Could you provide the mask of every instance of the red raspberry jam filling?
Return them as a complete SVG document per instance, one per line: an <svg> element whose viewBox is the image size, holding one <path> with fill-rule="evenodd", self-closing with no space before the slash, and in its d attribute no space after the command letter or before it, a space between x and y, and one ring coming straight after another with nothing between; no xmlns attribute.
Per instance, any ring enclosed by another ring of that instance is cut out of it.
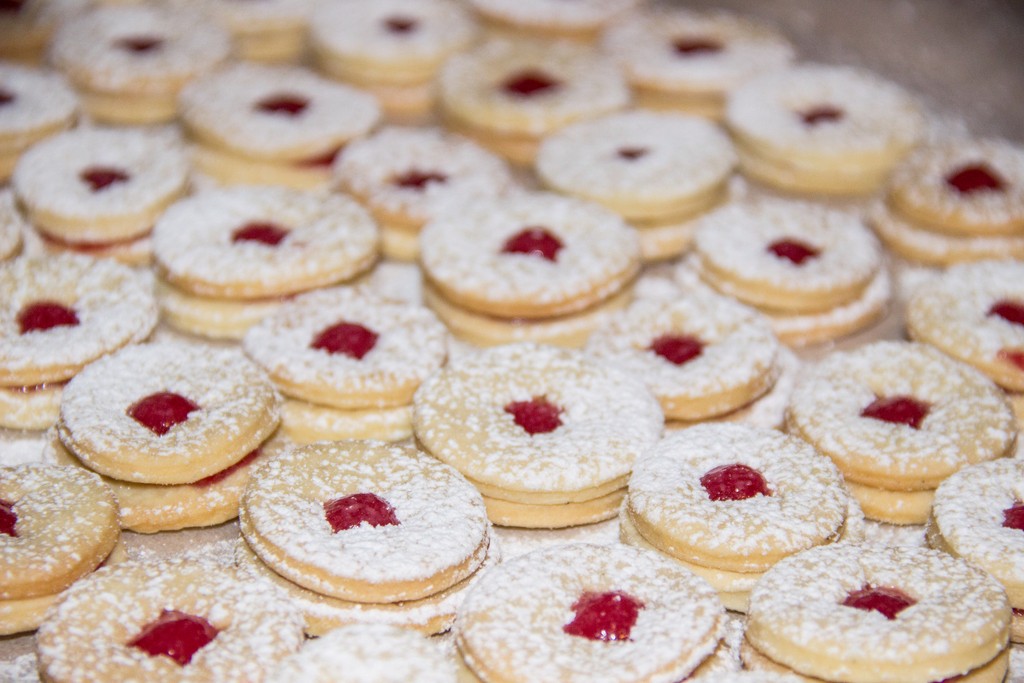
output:
<svg viewBox="0 0 1024 683"><path fill-rule="evenodd" d="M550 402L545 397L539 396L527 401L510 402L504 408L505 412L513 416L514 422L530 435L552 432L563 424L560 416L562 408Z"/></svg>
<svg viewBox="0 0 1024 683"><path fill-rule="evenodd" d="M414 190L421 191L425 190L428 184L433 183L443 184L447 182L448 176L442 173L431 171L421 171L416 169L412 169L392 179L392 184L398 187Z"/></svg>
<svg viewBox="0 0 1024 683"><path fill-rule="evenodd" d="M254 106L255 110L263 113L276 114L292 117L302 114L307 108L309 104L309 100L303 96L290 94L277 94L269 96L258 101Z"/></svg>
<svg viewBox="0 0 1024 683"><path fill-rule="evenodd" d="M562 627L567 634L605 642L629 640L631 631L637 620L640 610L644 608L644 603L622 591L612 591L603 593L591 592L584 592L572 606L575 616L572 621Z"/></svg>
<svg viewBox="0 0 1024 683"><path fill-rule="evenodd" d="M891 423L905 425L918 430L922 422L929 412L930 406L909 396L894 396L892 397L879 397L861 412L861 416Z"/></svg>
<svg viewBox="0 0 1024 683"><path fill-rule="evenodd" d="M701 355L704 345L700 340L694 337L685 335L666 334L654 339L648 348L656 354L676 365L682 365Z"/></svg>
<svg viewBox="0 0 1024 683"><path fill-rule="evenodd" d="M109 167L91 167L82 171L79 175L80 179L89 185L93 193L99 192L113 185L126 182L130 179L130 175L124 171L120 169Z"/></svg>
<svg viewBox="0 0 1024 683"><path fill-rule="evenodd" d="M162 38L154 36L134 36L119 39L115 44L123 50L138 54L143 54L158 51L162 48L164 41Z"/></svg>
<svg viewBox="0 0 1024 683"><path fill-rule="evenodd" d="M22 8L26 0L0 0L0 12L18 13Z"/></svg>
<svg viewBox="0 0 1024 683"><path fill-rule="evenodd" d="M538 69L528 69L509 76L502 84L501 88L504 93L516 97L527 98L550 93L559 89L562 85L560 81Z"/></svg>
<svg viewBox="0 0 1024 683"><path fill-rule="evenodd" d="M342 354L360 360L374 348L379 337L377 333L360 324L342 321L320 331L310 344L311 348L325 351L330 354Z"/></svg>
<svg viewBox="0 0 1024 683"><path fill-rule="evenodd" d="M703 475L700 480L702 486L712 501L739 500L745 500L758 495L768 496L772 495L763 476L758 470L742 464L734 463L713 468Z"/></svg>
<svg viewBox="0 0 1024 683"><path fill-rule="evenodd" d="M198 405L185 397L173 392L158 392L145 397L134 404L129 408L127 414L149 430L162 437L174 426L184 422L188 419L189 414L199 409Z"/></svg>
<svg viewBox="0 0 1024 683"><path fill-rule="evenodd" d="M820 250L816 248L794 239L780 239L768 245L767 250L778 258L786 260L798 266L809 260L816 258L820 255Z"/></svg>
<svg viewBox="0 0 1024 683"><path fill-rule="evenodd" d="M624 147L617 150L618 157L624 160L631 161L636 160L644 156L648 153L648 149L641 147Z"/></svg>
<svg viewBox="0 0 1024 683"><path fill-rule="evenodd" d="M1002 523L1002 527L1015 529L1024 531L1024 502L1019 501L1015 501L1013 505L1003 511L1003 515L1004 519Z"/></svg>
<svg viewBox="0 0 1024 683"><path fill-rule="evenodd" d="M324 506L325 516L334 533L355 527L365 522L374 527L400 525L394 509L387 501L372 493L358 493L325 502Z"/></svg>
<svg viewBox="0 0 1024 683"><path fill-rule="evenodd" d="M338 156L341 152L341 147L327 152L321 155L293 163L294 165L303 168L328 168L332 167Z"/></svg>
<svg viewBox="0 0 1024 683"><path fill-rule="evenodd" d="M221 482L235 472L247 466L260 456L261 452L260 447L251 452L234 464L222 470L200 480L193 482L191 486L202 488Z"/></svg>
<svg viewBox="0 0 1024 683"><path fill-rule="evenodd" d="M540 257L553 262L557 260L558 253L564 246L560 240L543 227L533 226L525 228L508 239L503 246L502 253L523 254Z"/></svg>
<svg viewBox="0 0 1024 683"><path fill-rule="evenodd" d="M977 163L964 166L950 173L945 179L946 184L961 194L968 195L978 192L1002 192L1005 188L1005 183L995 172L983 163Z"/></svg>
<svg viewBox="0 0 1024 683"><path fill-rule="evenodd" d="M17 515L13 510L14 503L3 500L0 500L0 534L12 537L18 537L16 530L16 524L18 519Z"/></svg>
<svg viewBox="0 0 1024 683"><path fill-rule="evenodd" d="M10 104L16 100L16 95L12 92L1 87L0 88L0 106L2 106Z"/></svg>
<svg viewBox="0 0 1024 683"><path fill-rule="evenodd" d="M386 19L383 23L388 32L401 35L415 32L418 28L418 20L409 17L399 16L394 16Z"/></svg>
<svg viewBox="0 0 1024 683"><path fill-rule="evenodd" d="M809 127L813 127L825 123L832 123L837 122L844 118L845 112L841 109L827 104L814 107L798 112L798 114L805 125Z"/></svg>
<svg viewBox="0 0 1024 683"><path fill-rule="evenodd" d="M1024 302L1009 300L1000 300L991 306L988 312L988 316L996 316L1006 321L1017 325L1024 326Z"/></svg>
<svg viewBox="0 0 1024 683"><path fill-rule="evenodd" d="M1021 370L1024 371L1024 350L1016 349L1003 349L998 352L997 357L1014 365Z"/></svg>
<svg viewBox="0 0 1024 683"><path fill-rule="evenodd" d="M165 609L156 620L146 625L142 630L128 645L142 650L151 656L163 655L172 658L180 667L189 664L196 653L215 639L220 631L204 618L179 611Z"/></svg>
<svg viewBox="0 0 1024 683"><path fill-rule="evenodd" d="M715 54L721 52L725 47L719 42L709 38L695 37L684 37L673 40L672 47L676 55L685 57Z"/></svg>
<svg viewBox="0 0 1024 683"><path fill-rule="evenodd" d="M45 331L57 327L72 326L78 326L80 322L75 310L57 302L45 301L39 301L27 305L20 310L17 317L20 334L36 331Z"/></svg>
<svg viewBox="0 0 1024 683"><path fill-rule="evenodd" d="M246 224L232 232L232 243L247 242L256 242L267 246L274 247L280 244L288 235L289 231L275 224L267 222L255 222Z"/></svg>
<svg viewBox="0 0 1024 683"><path fill-rule="evenodd" d="M884 615L887 619L892 620L903 610L915 604L915 600L898 589L889 587L874 587L869 584L858 590L850 592L841 604L850 607L866 611L874 610Z"/></svg>

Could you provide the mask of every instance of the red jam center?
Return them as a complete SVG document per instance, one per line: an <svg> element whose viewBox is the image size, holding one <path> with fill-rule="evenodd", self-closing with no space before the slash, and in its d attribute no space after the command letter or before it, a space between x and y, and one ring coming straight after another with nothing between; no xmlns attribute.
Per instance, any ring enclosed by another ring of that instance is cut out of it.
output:
<svg viewBox="0 0 1024 683"><path fill-rule="evenodd" d="M758 495L768 496L772 495L763 476L758 470L742 464L734 463L713 468L703 475L700 480L702 486L712 501L739 500L745 500Z"/></svg>
<svg viewBox="0 0 1024 683"><path fill-rule="evenodd" d="M290 117L298 116L306 110L309 104L309 100L303 96L284 94L279 94L267 97L257 102L254 108L258 111L271 114L278 114Z"/></svg>
<svg viewBox="0 0 1024 683"><path fill-rule="evenodd" d="M820 250L794 239L782 239L771 243L766 249L778 258L787 260L796 265L802 265L805 261L816 258L820 254Z"/></svg>
<svg viewBox="0 0 1024 683"><path fill-rule="evenodd" d="M830 123L837 122L846 116L843 110L830 105L821 105L803 111L798 113L805 125L812 127L825 123Z"/></svg>
<svg viewBox="0 0 1024 683"><path fill-rule="evenodd" d="M40 301L28 305L21 309L17 317L20 333L24 334L34 331L45 331L56 327L71 326L76 326L80 324L79 318L73 309L56 302Z"/></svg>
<svg viewBox="0 0 1024 683"><path fill-rule="evenodd" d="M341 152L341 147L327 152L319 156L303 160L294 164L301 168L328 168L332 166Z"/></svg>
<svg viewBox="0 0 1024 683"><path fill-rule="evenodd" d="M0 88L0 106L7 105L15 101L17 96L13 93L1 87Z"/></svg>
<svg viewBox="0 0 1024 683"><path fill-rule="evenodd" d="M723 45L719 42L708 38L694 37L677 38L672 44L673 50L677 55L686 57L719 53L723 50Z"/></svg>
<svg viewBox="0 0 1024 683"><path fill-rule="evenodd" d="M191 486L203 488L221 482L235 472L253 462L261 453L260 447L248 454L240 460L227 468L202 479L192 483Z"/></svg>
<svg viewBox="0 0 1024 683"><path fill-rule="evenodd" d="M311 348L325 351L330 354L342 354L360 360L376 345L379 335L370 329L359 324L342 321L319 332L310 345Z"/></svg>
<svg viewBox="0 0 1024 683"><path fill-rule="evenodd" d="M1000 300L993 305L988 311L988 315L999 317L1008 322L1018 325L1024 326L1024 303L1018 301L1006 300Z"/></svg>
<svg viewBox="0 0 1024 683"><path fill-rule="evenodd" d="M919 429L922 422L929 412L929 405L908 396L895 396L891 397L879 397L861 412L861 416L887 422L906 425L915 429Z"/></svg>
<svg viewBox="0 0 1024 683"><path fill-rule="evenodd" d="M501 88L506 94L517 97L527 98L552 92L561 87L561 82L538 69L530 69L514 74L504 81Z"/></svg>
<svg viewBox="0 0 1024 683"><path fill-rule="evenodd" d="M163 436L175 425L185 422L191 412L198 410L199 406L187 398L176 393L170 392L159 392L148 396L137 402L129 408L128 415L157 435Z"/></svg>
<svg viewBox="0 0 1024 683"><path fill-rule="evenodd" d="M393 508L387 501L372 493L358 493L329 501L324 503L325 517L335 533L357 526L365 522L374 527L399 525L400 523Z"/></svg>
<svg viewBox="0 0 1024 683"><path fill-rule="evenodd" d="M396 16L387 18L384 22L384 26L390 33L399 34L407 34L415 32L418 28L418 21L410 17Z"/></svg>
<svg viewBox="0 0 1024 683"><path fill-rule="evenodd" d="M276 246L287 237L289 231L273 223L259 222L249 223L235 230L232 234L232 243L247 242L255 242L272 247Z"/></svg>
<svg viewBox="0 0 1024 683"><path fill-rule="evenodd" d="M151 656L163 655L172 658L180 667L190 663L195 653L215 639L219 632L217 628L201 617L174 610L165 609L156 620L146 625L142 630L128 645L142 650Z"/></svg>
<svg viewBox="0 0 1024 683"><path fill-rule="evenodd" d="M997 357L1014 365L1021 370L1024 371L1024 350L1016 349L1003 349L998 352Z"/></svg>
<svg viewBox="0 0 1024 683"><path fill-rule="evenodd" d="M915 604L917 602L898 589L889 587L874 587L866 584L863 588L849 593L842 603L843 605L866 611L874 610L884 615L887 619L892 620L903 610Z"/></svg>
<svg viewBox="0 0 1024 683"><path fill-rule="evenodd" d="M1002 192L1005 188L1005 183L996 173L984 164L980 163L968 165L960 168L949 174L945 179L946 184L961 194L969 195L978 192Z"/></svg>
<svg viewBox="0 0 1024 683"><path fill-rule="evenodd" d="M1015 529L1024 531L1024 504L1020 501L1016 501L1011 507L1004 510L1003 515L1004 519L1002 523L1002 527Z"/></svg>
<svg viewBox="0 0 1024 683"><path fill-rule="evenodd" d="M163 46L164 40L161 38L153 36L133 36L119 39L116 44L119 48L137 54L142 54L157 51Z"/></svg>
<svg viewBox="0 0 1024 683"><path fill-rule="evenodd" d="M562 627L567 634L605 642L629 640L631 631L637 620L640 610L644 608L644 604L621 590L601 593L585 592L572 606L575 616L572 621Z"/></svg>
<svg viewBox="0 0 1024 683"><path fill-rule="evenodd" d="M658 337L651 344L649 349L663 358L676 365L682 365L701 355L704 345L699 339L691 336L667 334Z"/></svg>
<svg viewBox="0 0 1024 683"><path fill-rule="evenodd" d="M12 537L17 537L18 535L16 531L17 515L13 510L14 503L2 500L0 500L0 534Z"/></svg>
<svg viewBox="0 0 1024 683"><path fill-rule="evenodd" d="M21 10L26 0L0 0L0 11L4 12L17 13Z"/></svg>
<svg viewBox="0 0 1024 683"><path fill-rule="evenodd" d="M515 423L531 435L552 432L562 425L562 421L560 417L562 410L559 406L550 402L545 397L535 397L528 401L509 402L504 408L505 412L512 415Z"/></svg>
<svg viewBox="0 0 1024 683"><path fill-rule="evenodd" d="M396 186L407 189L423 191L429 183L437 183L441 184L446 183L448 177L443 173L431 171L421 171L416 169L412 169L401 175L395 177L391 182Z"/></svg>
<svg viewBox="0 0 1024 683"><path fill-rule="evenodd" d="M542 227L528 227L509 238L503 246L502 253L510 253L523 254L541 257L549 261L556 261L558 252L565 246L560 240Z"/></svg>
<svg viewBox="0 0 1024 683"><path fill-rule="evenodd" d="M89 185L93 193L99 192L113 185L129 181L130 175L120 169L109 167L91 167L82 171L79 175L80 179Z"/></svg>
<svg viewBox="0 0 1024 683"><path fill-rule="evenodd" d="M644 156L648 153L648 149L641 147L624 147L617 150L618 157L624 160L631 161L636 160Z"/></svg>

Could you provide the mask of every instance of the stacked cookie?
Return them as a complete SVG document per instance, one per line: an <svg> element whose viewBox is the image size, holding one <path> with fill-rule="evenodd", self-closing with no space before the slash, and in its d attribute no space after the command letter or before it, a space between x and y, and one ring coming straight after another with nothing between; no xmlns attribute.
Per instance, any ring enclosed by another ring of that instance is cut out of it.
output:
<svg viewBox="0 0 1024 683"><path fill-rule="evenodd" d="M949 141L921 149L910 156L892 175L885 201L874 204L870 211L870 223L888 248L908 261L931 266L946 266L967 261L1001 258L1024 258L1024 148L1003 140L991 139L965 139Z"/></svg>
<svg viewBox="0 0 1024 683"><path fill-rule="evenodd" d="M449 629L465 591L482 568L499 559L481 498L475 489L453 469L407 445L397 446L369 440L313 444L288 451L258 468L242 500L240 522L243 539L235 556L245 571L276 583L305 616L306 633L319 634L349 623L392 623L434 634Z"/></svg>

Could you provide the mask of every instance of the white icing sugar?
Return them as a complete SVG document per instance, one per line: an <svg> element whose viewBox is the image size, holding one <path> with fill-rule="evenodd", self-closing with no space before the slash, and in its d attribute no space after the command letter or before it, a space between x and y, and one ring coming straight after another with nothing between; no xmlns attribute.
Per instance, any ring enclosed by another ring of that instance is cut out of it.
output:
<svg viewBox="0 0 1024 683"><path fill-rule="evenodd" d="M541 143L536 162L537 173L546 184L563 192L600 201L604 198L644 202L679 201L712 191L727 180L736 163L736 156L728 137L713 124L702 119L677 114L634 111L571 124L549 136ZM630 160L619 155L621 150L636 150L642 152L641 156Z"/></svg>
<svg viewBox="0 0 1024 683"><path fill-rule="evenodd" d="M176 285L197 294L243 298L256 298L293 293L310 288L310 284L325 285L347 280L367 269L376 258L377 228L372 218L353 200L341 195L319 196L278 187L241 187L204 193L178 202L161 217L153 231L154 253L158 267ZM252 241L232 242L234 231L248 224L268 222L288 231L288 235L275 247Z"/></svg>
<svg viewBox="0 0 1024 683"><path fill-rule="evenodd" d="M496 527L491 532L500 540L505 559L511 559L538 550L554 546L576 543L603 544L615 544L619 538L619 520L614 518L603 522L560 529L532 529L508 527Z"/></svg>
<svg viewBox="0 0 1024 683"><path fill-rule="evenodd" d="M13 193L8 187L0 191L0 262L16 255L22 247L22 234L29 229L27 224L17 207Z"/></svg>
<svg viewBox="0 0 1024 683"><path fill-rule="evenodd" d="M10 683L40 683L37 659L35 653L28 653L15 657L8 661L0 662L0 679Z"/></svg>
<svg viewBox="0 0 1024 683"><path fill-rule="evenodd" d="M669 683L686 677L716 647L724 621L724 611L712 587L676 563L655 553L619 545L568 544L542 550L508 561L486 574L471 591L456 622L456 636L460 652L472 669L490 671L509 680L560 681L571 683L597 680L620 683L642 680L657 683ZM627 640L604 642L571 635L562 629L575 618L573 605L587 592L621 591L643 604Z"/></svg>
<svg viewBox="0 0 1024 683"><path fill-rule="evenodd" d="M185 189L189 167L184 149L178 140L162 131L134 129L79 129L55 135L34 146L21 157L12 176L12 186L19 200L31 210L56 214L65 219L83 222L77 234L82 241L103 240L109 234L100 229L92 230L87 223L152 210ZM95 192L80 174L96 168L118 170L129 176L125 181L115 183Z"/></svg>
<svg viewBox="0 0 1024 683"><path fill-rule="evenodd" d="M130 89L137 93L176 93L188 79L226 59L230 51L230 36L225 30L202 15L153 5L99 7L74 17L60 26L52 42L50 55L53 63L75 83L94 90L115 92ZM141 39L160 39L160 45L139 53L122 46L121 40Z"/></svg>
<svg viewBox="0 0 1024 683"><path fill-rule="evenodd" d="M549 194L526 193L504 199L476 201L441 215L426 225L420 237L421 264L427 277L451 290L486 299L499 312L506 301L527 300L532 304L559 306L588 295L595 290L607 289L611 280L616 290L603 292L605 299L622 286L622 276L638 269L639 243L636 233L614 214L595 204ZM505 243L523 229L542 226L563 244L554 261L528 254L502 253Z"/></svg>
<svg viewBox="0 0 1024 683"><path fill-rule="evenodd" d="M433 456L451 464L470 479L511 491L544 492L571 492L602 485L628 474L635 459L658 440L663 425L660 406L641 381L580 352L532 344L514 344L491 349L459 360L432 376L418 390L414 400L414 428L417 438ZM529 401L540 396L559 407L561 426L551 432L532 435L518 425L504 407L513 402Z"/></svg>
<svg viewBox="0 0 1024 683"><path fill-rule="evenodd" d="M390 127L348 146L335 165L335 175L344 189L366 202L371 210L399 216L413 222L422 224L446 210L458 210L465 202L478 198L499 196L512 185L511 175L503 161L467 139L434 128L424 129ZM396 181L411 172L443 175L444 181L431 181L420 187L404 187Z"/></svg>
<svg viewBox="0 0 1024 683"><path fill-rule="evenodd" d="M336 288L306 294L282 305L278 311L249 330L243 342L244 350L274 378L284 380L283 392L315 403L329 400L340 407L364 407L392 405L410 400L412 391L432 373L443 365L446 355L446 330L429 309L416 305L390 301L356 289ZM341 322L361 325L378 335L372 349L360 359L341 353L331 353L312 347L312 343L322 331ZM357 405L360 394L369 394L364 405Z"/></svg>
<svg viewBox="0 0 1024 683"><path fill-rule="evenodd" d="M757 77L735 90L727 104L726 123L736 133L778 150L793 150L837 157L860 153L881 153L891 148L906 149L913 145L923 133L924 119L917 102L898 86L871 73L853 67L807 64ZM838 120L811 126L804 123L800 114L822 106L829 106L842 110L843 116Z"/></svg>
<svg viewBox="0 0 1024 683"><path fill-rule="evenodd" d="M44 441L37 433L25 434L13 433L0 438L0 467L10 467L27 464L53 464L44 457Z"/></svg>
<svg viewBox="0 0 1024 683"><path fill-rule="evenodd" d="M684 9L656 7L641 13L637 13L611 26L604 38L604 51L618 61L633 83L666 90L723 92L728 91L757 75L785 67L794 59L794 49L788 41L772 29L749 19L724 12L696 12ZM675 41L705 42L719 46L718 50L681 54L675 50Z"/></svg>
<svg viewBox="0 0 1024 683"><path fill-rule="evenodd" d="M488 16L496 17L513 24L520 24L527 27L555 27L563 29L588 29L597 28L612 21L628 10L639 4L639 0L580 0L566 3L559 0L470 0L470 4L478 11Z"/></svg>
<svg viewBox="0 0 1024 683"><path fill-rule="evenodd" d="M73 123L78 107L77 97L63 77L53 72L3 62L0 66L0 91L15 98L0 107L0 149L19 149L34 141L36 133L52 129L69 127Z"/></svg>
<svg viewBox="0 0 1024 683"><path fill-rule="evenodd" d="M629 482L628 507L633 515L667 534L687 552L715 556L748 557L755 563L764 555L791 554L833 539L844 525L848 498L841 475L833 463L802 441L774 430L731 424L707 424L672 433L638 459ZM700 479L713 468L739 463L762 473L771 494L734 501L711 501Z"/></svg>
<svg viewBox="0 0 1024 683"><path fill-rule="evenodd" d="M244 155L275 160L300 160L314 158L334 151L351 139L366 134L380 118L380 107L372 96L354 88L325 79L304 68L237 63L191 81L180 94L179 101L184 125L199 134ZM293 115L286 112L260 110L260 103L282 97L306 103L302 111Z"/></svg>
<svg viewBox="0 0 1024 683"><path fill-rule="evenodd" d="M43 258L22 258L0 265L0 377L9 378L6 383L17 385L19 376L32 376L36 381L61 381L69 378L82 366L127 344L145 339L157 324L157 312L151 275L111 261L100 261L77 255L66 254ZM62 326L20 334L18 315L24 307L42 301L55 301L73 307L80 323L74 326Z"/></svg>

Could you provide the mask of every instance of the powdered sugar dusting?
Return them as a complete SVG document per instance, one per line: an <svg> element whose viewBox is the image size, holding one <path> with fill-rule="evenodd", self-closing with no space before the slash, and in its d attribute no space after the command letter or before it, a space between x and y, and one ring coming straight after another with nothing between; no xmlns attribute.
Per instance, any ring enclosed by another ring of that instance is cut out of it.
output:
<svg viewBox="0 0 1024 683"><path fill-rule="evenodd" d="M0 136L3 140L3 149L19 149L34 141L39 132L68 127L73 123L78 106L77 98L63 77L55 73L3 62L0 66L0 89L14 96L14 100L0 107Z"/></svg>

